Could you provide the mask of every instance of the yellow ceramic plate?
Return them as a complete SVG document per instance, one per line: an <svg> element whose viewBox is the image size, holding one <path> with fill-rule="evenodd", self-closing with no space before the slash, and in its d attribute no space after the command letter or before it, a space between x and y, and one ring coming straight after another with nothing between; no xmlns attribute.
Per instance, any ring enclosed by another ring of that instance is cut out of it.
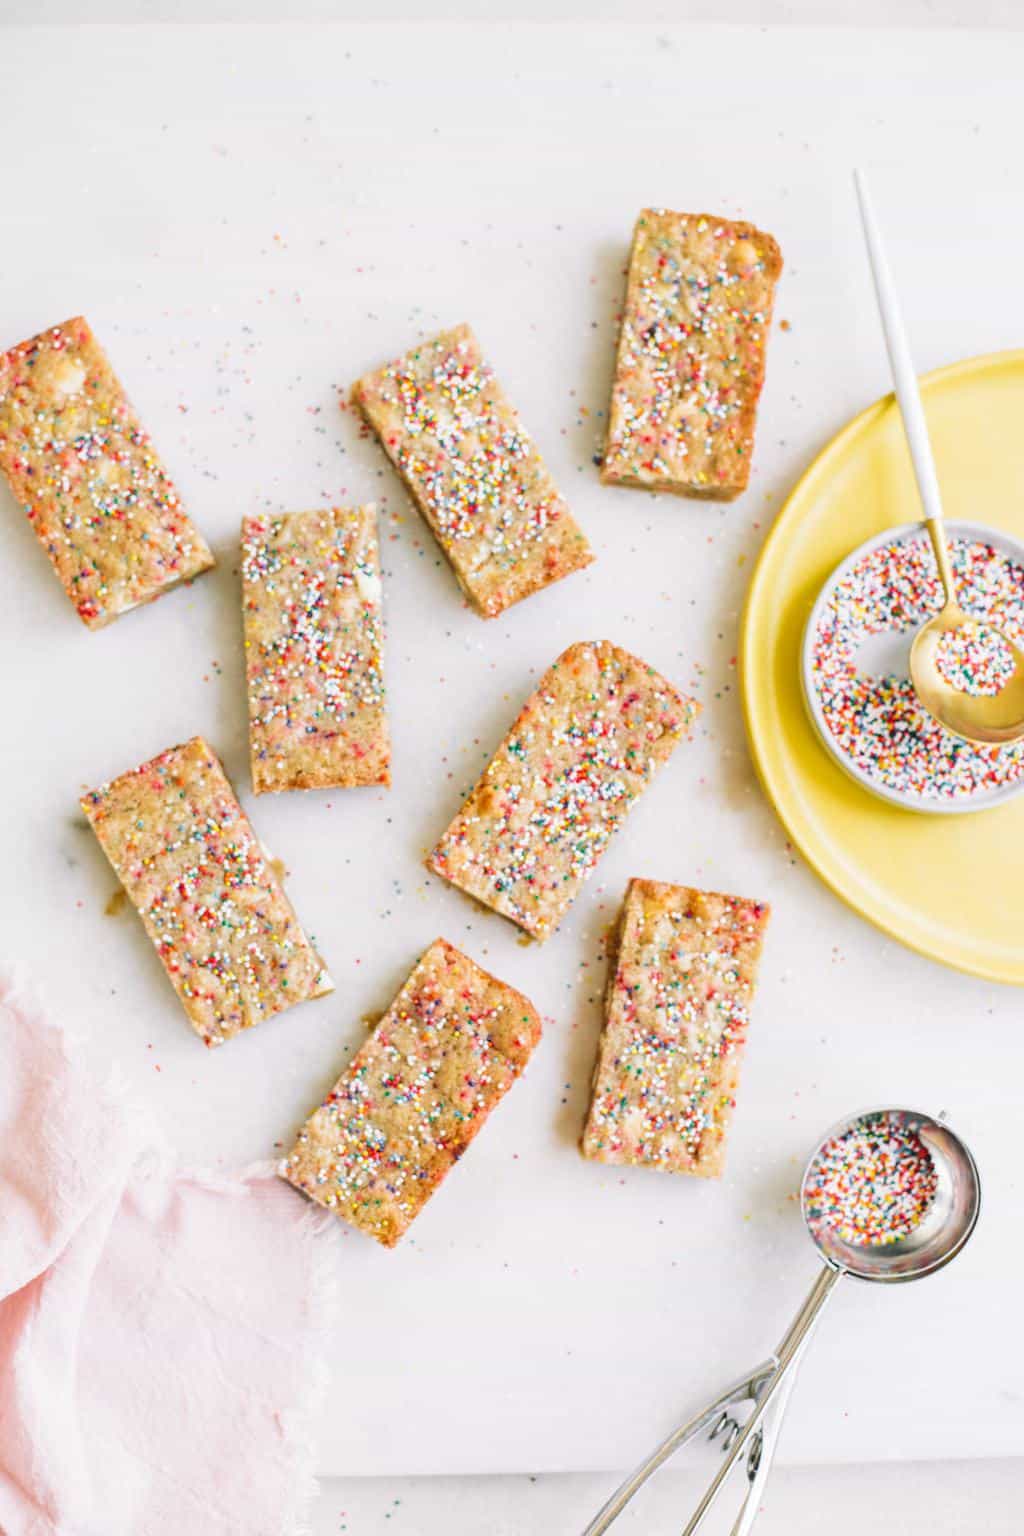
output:
<svg viewBox="0 0 1024 1536"><path fill-rule="evenodd" d="M886 804L850 779L821 744L805 711L799 682L802 630L822 584L842 558L868 537L921 515L896 403L889 396L850 422L813 463L789 497L764 546L750 588L741 633L741 675L745 715L752 753L762 784L797 846L825 882L868 920L923 954L989 979L1024 985L1024 798L969 816L927 816ZM966 360L922 379L925 404L947 516L986 524L1024 538L1024 350Z"/></svg>

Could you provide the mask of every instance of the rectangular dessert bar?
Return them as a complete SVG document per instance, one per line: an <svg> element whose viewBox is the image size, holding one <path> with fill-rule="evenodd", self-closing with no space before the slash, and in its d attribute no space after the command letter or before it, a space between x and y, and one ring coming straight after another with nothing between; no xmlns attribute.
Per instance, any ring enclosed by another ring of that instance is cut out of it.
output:
<svg viewBox="0 0 1024 1536"><path fill-rule="evenodd" d="M546 673L428 861L429 868L541 940L555 929L632 805L696 719L700 705L682 696L652 668L609 642L583 642L568 648Z"/></svg>
<svg viewBox="0 0 1024 1536"><path fill-rule="evenodd" d="M593 561L591 549L553 482L529 434L484 359L470 326L461 325L417 346L405 356L358 381L352 396L379 438L441 546L470 602L483 617L494 617L513 604Z"/></svg>
<svg viewBox="0 0 1024 1536"><path fill-rule="evenodd" d="M0 464L81 620L96 629L215 564L207 544L183 511L177 492L87 322L78 316L0 354Z"/></svg>
<svg viewBox="0 0 1024 1536"><path fill-rule="evenodd" d="M524 1068L542 1033L537 1011L522 994L493 977L443 939L437 939L423 955L383 1018L323 1102L300 1130L294 1149L279 1167L282 1176L313 1199L388 1247L394 1246Z"/></svg>
<svg viewBox="0 0 1024 1536"><path fill-rule="evenodd" d="M213 751L198 736L85 795L80 803L118 877L139 913L193 1027L209 1047L294 1004L333 990L330 978L300 926L278 880Z"/></svg>
<svg viewBox="0 0 1024 1536"><path fill-rule="evenodd" d="M648 208L641 213L635 229L612 393L602 479L608 483L729 501L742 492L749 480L757 407L765 373L765 351L782 257L775 239L751 225L704 214L688 214Z"/></svg>
<svg viewBox="0 0 1024 1536"><path fill-rule="evenodd" d="M582 1147L585 1156L605 1163L647 1165L664 1170L713 1177L722 1173L727 1129L734 1109L741 1053L746 1040L750 1007L769 909L763 902L635 878L628 887L605 1002L605 1020Z"/></svg>
<svg viewBox="0 0 1024 1536"><path fill-rule="evenodd" d="M381 582L375 507L368 506L245 518L242 529L242 576L252 778L255 792L390 783L390 751L382 666Z"/></svg>

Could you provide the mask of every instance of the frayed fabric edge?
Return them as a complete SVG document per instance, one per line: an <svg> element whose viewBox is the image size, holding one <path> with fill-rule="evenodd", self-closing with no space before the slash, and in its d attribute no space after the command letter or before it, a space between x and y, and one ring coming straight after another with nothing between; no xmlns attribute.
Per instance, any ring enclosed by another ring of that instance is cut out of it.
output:
<svg viewBox="0 0 1024 1536"><path fill-rule="evenodd" d="M303 1214L300 1233L309 1251L310 1319L303 1371L310 1388L304 1411L294 1417L288 1428L286 1441L292 1454L296 1480L293 1508L283 1528L283 1536L313 1536L312 1514L320 1491L316 1468L317 1440L314 1428L320 1417L330 1377L322 1342L333 1335L333 1322L337 1304L337 1220L333 1215L310 1204Z"/></svg>

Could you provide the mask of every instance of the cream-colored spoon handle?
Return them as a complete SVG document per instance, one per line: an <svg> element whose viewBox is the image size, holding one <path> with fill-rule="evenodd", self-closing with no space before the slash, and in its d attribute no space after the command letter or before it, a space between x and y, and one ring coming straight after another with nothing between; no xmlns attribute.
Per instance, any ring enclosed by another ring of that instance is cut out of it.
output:
<svg viewBox="0 0 1024 1536"><path fill-rule="evenodd" d="M942 524L942 507L934 460L916 376L901 316L895 288L863 173L858 169L854 173L861 217L893 379L925 517L931 522Z"/></svg>

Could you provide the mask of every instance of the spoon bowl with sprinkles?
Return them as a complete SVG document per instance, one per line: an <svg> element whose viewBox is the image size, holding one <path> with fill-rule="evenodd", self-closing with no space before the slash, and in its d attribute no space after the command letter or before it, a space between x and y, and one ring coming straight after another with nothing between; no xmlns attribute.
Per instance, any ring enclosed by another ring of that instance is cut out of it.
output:
<svg viewBox="0 0 1024 1536"><path fill-rule="evenodd" d="M624 1481L585 1530L583 1536L602 1536L651 1475L683 1445L703 1432L720 1439L726 1456L681 1534L695 1536L739 1459L745 1459L747 1491L732 1536L746 1536L756 1517L795 1372L823 1307L840 1280L847 1276L871 1282L903 1282L934 1273L959 1253L974 1231L980 1211L980 1177L970 1149L939 1117L904 1108L869 1108L846 1118L827 1131L812 1153L803 1176L799 1201L807 1230L824 1264L776 1351L674 1432Z"/></svg>
<svg viewBox="0 0 1024 1536"><path fill-rule="evenodd" d="M922 706L949 731L978 746L998 746L1024 739L1024 650L996 622L983 623L964 611L958 599L931 442L893 280L863 173L854 174L861 218L894 385L944 599L940 610L924 622L911 647L909 667L911 681Z"/></svg>
<svg viewBox="0 0 1024 1536"><path fill-rule="evenodd" d="M1024 652L998 629L970 620L953 599L917 633L911 650L910 672L916 692L927 710L949 730L975 744L1007 744L1024 738Z"/></svg>

